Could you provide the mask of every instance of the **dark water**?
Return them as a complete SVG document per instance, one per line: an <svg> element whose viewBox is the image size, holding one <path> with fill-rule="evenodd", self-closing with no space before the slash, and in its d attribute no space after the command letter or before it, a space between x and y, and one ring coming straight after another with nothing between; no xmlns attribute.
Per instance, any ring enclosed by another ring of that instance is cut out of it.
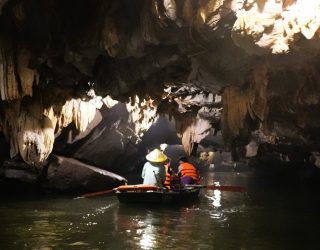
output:
<svg viewBox="0 0 320 250"><path fill-rule="evenodd" d="M212 191L203 190L198 203L187 207L158 207L130 206L119 204L115 197L110 197L74 200L66 198L37 198L23 197L12 199L2 198L0 206L0 249L320 249L318 238L320 234L320 221L318 199L319 195L290 189L283 190L275 187L267 188L253 181L251 175L247 173L233 173L208 173L207 183L220 182L221 185L240 185L247 186L248 194L228 192Z"/></svg>

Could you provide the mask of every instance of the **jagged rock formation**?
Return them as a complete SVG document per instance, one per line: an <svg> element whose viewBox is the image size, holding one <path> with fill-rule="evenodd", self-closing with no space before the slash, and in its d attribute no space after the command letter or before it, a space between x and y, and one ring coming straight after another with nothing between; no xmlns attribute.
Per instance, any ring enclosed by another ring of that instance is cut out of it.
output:
<svg viewBox="0 0 320 250"><path fill-rule="evenodd" d="M76 99L66 100L64 104L60 105L58 103L45 100L40 95L39 99L31 100L26 99L21 103L18 99L12 103L3 105L3 112L2 129L7 138L10 143L10 156L14 157L19 154L26 163L33 165L38 165L45 161L48 157L52 150L54 141L55 133L57 133L63 128L73 122L79 131L84 131L95 115L96 107L95 98L91 101L82 101L80 98Z"/></svg>
<svg viewBox="0 0 320 250"><path fill-rule="evenodd" d="M298 46L299 43L306 39L308 40L313 39L316 44L319 37L317 33L320 27L320 21L319 17L320 5L319 1L286 0L288 1L242 1L246 2L237 13L237 19L232 30L232 37L236 44L245 49L248 54L283 54L292 52L292 49L302 52L312 43L307 43L305 48Z"/></svg>
<svg viewBox="0 0 320 250"><path fill-rule="evenodd" d="M196 151L197 144L208 135L212 127L217 127L220 121L221 111L222 107L221 98L217 96L213 96L213 94L200 88L189 86L184 86L179 88L175 87L170 87L165 90L166 94L162 103L158 110L161 113L168 113L173 116L178 136L181 138L182 144L186 153L190 155L194 151Z"/></svg>
<svg viewBox="0 0 320 250"><path fill-rule="evenodd" d="M61 0L37 1L8 0L0 2L0 85L1 101L0 130L10 144L10 157L20 155L24 161L31 165L41 166L52 151L55 139L63 128L73 123L78 131L84 131L94 118L96 107L90 100L94 98L93 90L102 97L109 95L114 99L128 104L131 122L135 124L131 129L136 142L157 118L157 112L166 113L174 117L178 133L182 139L185 151L190 154L197 144L204 138L211 127L221 128L226 146L243 155L242 149L258 133L262 142L274 143L284 142L306 145L313 151L317 151L320 125L319 114L319 24L320 1L284 0L280 1L268 0L146 0L129 1L123 0L103 1L99 0L70 2ZM222 102L215 102L216 93L222 96ZM123 142L123 136L112 138ZM82 150L74 154L80 157Z"/></svg>

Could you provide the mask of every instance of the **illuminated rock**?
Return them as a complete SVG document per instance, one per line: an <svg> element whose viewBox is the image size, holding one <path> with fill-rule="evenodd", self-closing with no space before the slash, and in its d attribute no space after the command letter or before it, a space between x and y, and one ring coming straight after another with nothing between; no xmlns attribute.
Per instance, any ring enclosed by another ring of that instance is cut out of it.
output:
<svg viewBox="0 0 320 250"><path fill-rule="evenodd" d="M103 101L110 108L119 102L126 106L126 119L115 121L108 125L111 132L105 137L115 141L113 146L105 145L109 152L125 154L127 145L131 155L146 131L157 121L158 113L174 117L177 133L181 139L186 153L190 153L207 135L211 129L222 130L225 145L231 149L244 147L252 140L252 133L258 132L273 138L314 146L320 137L319 107L320 103L319 50L320 0L277 1L265 0L253 1L193 0L179 1L174 0L116 1L81 1L75 5L64 1L30 1L26 2L1 1L0 64L0 129L10 146L10 157L21 157L27 164L41 166L52 151L55 139L66 128L74 125L74 133L83 135L82 140L95 141L96 137L89 138L93 128L88 129ZM96 157L93 150L98 150L98 141L86 156L82 149L73 154L87 159ZM222 101L216 101L216 96L222 96ZM96 97L92 89L101 97Z"/></svg>

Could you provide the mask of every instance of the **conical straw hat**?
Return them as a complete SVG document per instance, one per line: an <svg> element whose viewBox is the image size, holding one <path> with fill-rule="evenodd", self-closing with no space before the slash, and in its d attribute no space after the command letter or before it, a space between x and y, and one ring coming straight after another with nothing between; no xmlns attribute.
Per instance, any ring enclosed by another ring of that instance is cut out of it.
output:
<svg viewBox="0 0 320 250"><path fill-rule="evenodd" d="M149 153L146 157L147 160L153 162L164 162L167 158L167 157L163 152L158 149L155 149Z"/></svg>

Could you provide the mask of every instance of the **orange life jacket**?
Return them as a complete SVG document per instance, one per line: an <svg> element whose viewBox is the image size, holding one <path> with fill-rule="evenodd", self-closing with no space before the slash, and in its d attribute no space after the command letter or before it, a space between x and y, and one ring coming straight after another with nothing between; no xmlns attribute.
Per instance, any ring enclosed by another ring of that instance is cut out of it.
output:
<svg viewBox="0 0 320 250"><path fill-rule="evenodd" d="M170 187L172 183L173 179L172 170L170 166L166 165L165 164L166 177L164 183L164 185L165 187L170 189Z"/></svg>
<svg viewBox="0 0 320 250"><path fill-rule="evenodd" d="M197 183L199 183L200 179L200 176L198 171L191 163L185 162L181 164L180 163L181 169L180 174L181 172L181 177L188 176L192 177L193 180Z"/></svg>

